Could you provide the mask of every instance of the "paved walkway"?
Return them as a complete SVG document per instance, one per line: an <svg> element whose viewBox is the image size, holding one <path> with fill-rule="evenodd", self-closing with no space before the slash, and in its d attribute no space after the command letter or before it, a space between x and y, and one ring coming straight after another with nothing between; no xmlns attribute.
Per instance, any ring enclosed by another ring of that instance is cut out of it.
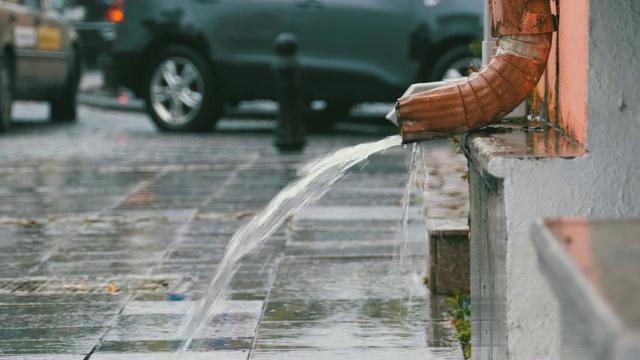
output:
<svg viewBox="0 0 640 360"><path fill-rule="evenodd" d="M337 148L379 138L372 136L315 137L303 155L280 155L273 150L269 134L226 134L205 137L165 136L134 146L135 136L127 139L127 149L116 146L109 152L94 138L99 157L64 151L59 159L53 162L36 149L32 159L5 154L0 161L0 359L172 359L179 344L179 326L191 303L201 298L232 234L265 206L278 191L295 177L295 170L310 159ZM452 337L453 330L442 314L441 299L432 299L418 276L409 276L407 267L425 273L426 251L423 209L417 201L410 209L408 256L402 263L398 259L403 192L408 178L407 163L410 151L398 147L371 158L366 167L359 167L314 206L294 216L263 248L244 257L228 291L228 296L194 343L187 359L462 359L462 352ZM467 211L460 185L447 188L447 178L458 179L466 161L452 154L447 141L426 144L432 179L429 192L455 217Z"/></svg>

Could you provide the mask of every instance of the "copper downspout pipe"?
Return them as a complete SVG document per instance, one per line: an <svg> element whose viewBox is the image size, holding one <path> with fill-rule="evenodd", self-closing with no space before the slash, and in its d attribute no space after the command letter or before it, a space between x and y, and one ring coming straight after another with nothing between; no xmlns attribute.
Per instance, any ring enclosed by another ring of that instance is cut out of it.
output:
<svg viewBox="0 0 640 360"><path fill-rule="evenodd" d="M490 0L493 36L499 36L498 45L494 50L494 54L478 72L439 88L425 92L400 98L396 104L396 111L399 121L400 132L405 142L413 142L457 134L484 127L496 121L509 113L521 103L535 86L545 70L551 46L552 34L555 30L555 20L552 14L549 0Z"/></svg>

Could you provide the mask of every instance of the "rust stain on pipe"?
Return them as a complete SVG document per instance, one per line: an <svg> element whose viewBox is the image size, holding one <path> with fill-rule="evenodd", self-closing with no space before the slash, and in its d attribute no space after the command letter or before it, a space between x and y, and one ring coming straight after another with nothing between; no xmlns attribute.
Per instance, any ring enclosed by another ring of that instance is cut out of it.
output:
<svg viewBox="0 0 640 360"><path fill-rule="evenodd" d="M549 0L491 0L491 4L494 32L501 36L493 55L485 66L467 78L452 82L443 87L399 99L396 106L400 129L404 142L412 142L456 134L483 127L508 114L520 104L535 86L545 70L550 50L554 25Z"/></svg>
<svg viewBox="0 0 640 360"><path fill-rule="evenodd" d="M490 7L492 14L492 32L493 36L515 35L522 34L536 34L553 32L555 29L555 18L551 13L549 0L519 0L515 1L511 0L490 0Z"/></svg>

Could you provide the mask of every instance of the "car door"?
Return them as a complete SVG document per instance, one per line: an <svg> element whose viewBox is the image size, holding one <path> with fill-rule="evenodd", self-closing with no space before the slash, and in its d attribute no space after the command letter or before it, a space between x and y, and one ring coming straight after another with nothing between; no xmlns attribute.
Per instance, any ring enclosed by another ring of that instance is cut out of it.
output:
<svg viewBox="0 0 640 360"><path fill-rule="evenodd" d="M270 66L274 59L274 50L273 41L277 35L288 30L287 25L287 16L290 15L291 0L192 0L195 12L199 18L203 32L211 49L211 56L216 67L218 76L223 79L225 92L228 97L249 98L269 97L273 95L273 76Z"/></svg>
<svg viewBox="0 0 640 360"><path fill-rule="evenodd" d="M293 14L291 18L293 31L300 41L300 57L303 67L304 84L316 99L335 97L353 97L358 100L391 100L405 89L414 70L409 67L410 36L412 15L411 10L416 0L292 0L294 4Z"/></svg>
<svg viewBox="0 0 640 360"><path fill-rule="evenodd" d="M41 73L42 79L56 88L62 87L68 76L70 60L69 57L76 55L71 55L69 51L71 47L70 30L70 26L66 20L64 20L61 13L54 10L50 0L40 0L42 8L41 18L38 30L38 34L37 49L42 60Z"/></svg>

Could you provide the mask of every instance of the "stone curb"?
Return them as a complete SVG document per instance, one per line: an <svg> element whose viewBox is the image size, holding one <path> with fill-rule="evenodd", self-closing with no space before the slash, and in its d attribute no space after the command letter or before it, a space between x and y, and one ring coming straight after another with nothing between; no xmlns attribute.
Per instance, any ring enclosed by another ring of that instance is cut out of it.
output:
<svg viewBox="0 0 640 360"><path fill-rule="evenodd" d="M429 288L433 293L451 295L455 289L466 293L470 293L470 250L468 218L460 218L458 219L427 219L427 232L429 236Z"/></svg>

